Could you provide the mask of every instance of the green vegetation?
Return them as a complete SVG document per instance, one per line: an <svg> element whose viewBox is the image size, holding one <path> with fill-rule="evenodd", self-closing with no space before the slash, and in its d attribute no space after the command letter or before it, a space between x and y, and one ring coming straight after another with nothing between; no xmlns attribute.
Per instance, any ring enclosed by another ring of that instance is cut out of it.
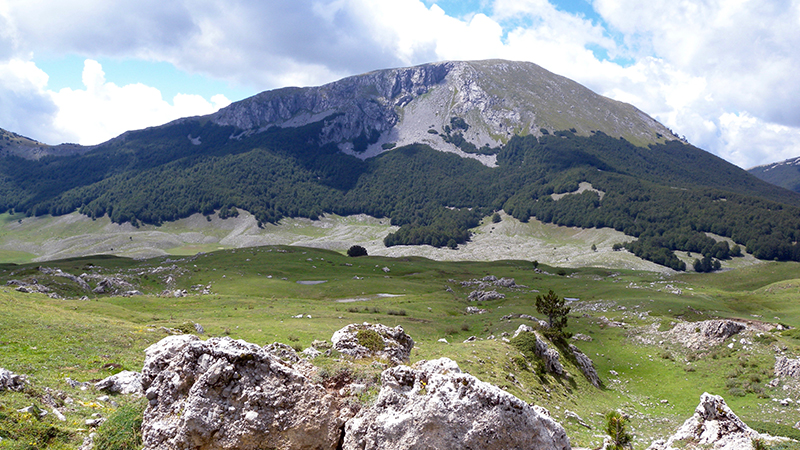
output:
<svg viewBox="0 0 800 450"><path fill-rule="evenodd" d="M14 211L32 215L61 215L77 210L91 217L109 216L114 223L160 224L198 213L234 217L240 208L251 212L262 225L288 217L317 218L325 212L343 215L365 213L375 217L389 217L400 229L386 238L385 245L420 244L454 248L470 239L469 229L475 227L483 217L501 209L523 222L534 216L545 223L586 228L609 227L639 239L624 245L637 256L682 271L686 266L673 252L680 250L719 260L737 255L734 249L721 250L707 232L730 238L758 258L768 260L800 260L800 198L758 180L718 158L675 140L645 149L598 132L585 138L567 130L541 136L512 137L501 149L488 149L497 154L497 169L418 145L396 149L365 161L340 153L335 146L317 147L307 137L320 134L324 121L296 129L277 128L238 139L228 139L237 130L191 120L169 126L132 132L84 154L33 161L5 156L0 172L0 211ZM469 125L455 116L446 128L446 139L458 141ZM574 192L582 181L605 194L589 191L552 200L551 194ZM355 144L366 148L377 136L365 136ZM186 136L196 136L203 144L195 146Z"/></svg>
<svg viewBox="0 0 800 450"><path fill-rule="evenodd" d="M142 436L141 432L142 418L146 405L146 401L140 399L139 401L124 405L117 409L99 429L98 435L94 440L94 447L107 450L137 450L142 448Z"/></svg>
<svg viewBox="0 0 800 450"><path fill-rule="evenodd" d="M568 315L571 309L566 303L565 297L559 298L551 289L545 296L537 295L535 302L537 312L547 317L548 321L548 326L547 333L557 338L563 339L565 336L563 329L567 326Z"/></svg>
<svg viewBox="0 0 800 450"><path fill-rule="evenodd" d="M376 322L391 326L401 325L417 342L411 362L445 356L457 361L462 369L525 400L545 407L566 429L574 446L598 448L606 422L598 413L617 410L629 417L628 429L635 430L634 448L646 448L655 438L667 436L690 416L703 392L719 393L744 421L762 431L772 426L782 434L800 419L795 407L782 407L771 399L795 395L770 385L776 347L789 355L800 354L800 340L793 331L800 327L798 264L772 262L716 273L686 273L666 277L658 273L589 268L564 270L566 276L557 276L560 268L524 261L468 262L437 262L422 258L351 257L331 251L293 247L271 246L147 260L94 257L22 265L0 264L0 366L30 378L25 392L0 392L0 428L7 448L23 448L23 442L38 442L33 448L77 448L87 432L83 422L97 412L109 419L97 432L118 437L144 406L113 395L118 407L97 400L98 392L73 388L65 378L82 382L97 380L121 370L141 370L145 348L168 335L170 328L195 333L194 322L206 329L201 338L225 336L265 345L277 341L302 349L351 323ZM537 315L536 298L552 291L570 297L569 332L592 340L568 339L592 359L605 388L592 387L561 345L557 347L568 376L558 377L545 371L525 333L509 344L499 337L532 322L517 315ZM691 350L661 335L677 321L728 317L782 324L795 328L742 336L707 350ZM368 389L357 401L368 402L375 398L380 371L370 360L354 363L331 356L313 360L320 369L319 382L336 386L343 380L363 380ZM529 288L501 290L507 297L482 303L483 314L466 314L471 287L460 283L490 275L512 278ZM122 277L146 295L126 297L92 294L100 279L110 276ZM32 405L51 412L43 400L48 391L67 418L61 423L50 413L39 420L16 411ZM11 279L48 285L62 300L42 294L23 294L4 284ZM87 277L88 289L39 267ZM157 297L167 286L167 278L173 278L169 289L187 289L188 297ZM579 414L593 429L568 421L566 409ZM361 335L358 340L369 345L378 344L380 337ZM134 434L118 438L125 445L138 445ZM681 288L681 294L664 288L666 284ZM203 295L197 286L210 286L211 292ZM300 284L296 281L326 281L320 284ZM477 341L462 343L474 334ZM65 408L67 396L75 401Z"/></svg>
<svg viewBox="0 0 800 450"><path fill-rule="evenodd" d="M368 254L367 250L362 246L358 245L352 245L347 251L347 255L351 257L367 256Z"/></svg>
<svg viewBox="0 0 800 450"><path fill-rule="evenodd" d="M627 430L627 419L622 414L617 411L612 411L606 414L606 432L611 439L610 450L618 450L631 449L633 438Z"/></svg>

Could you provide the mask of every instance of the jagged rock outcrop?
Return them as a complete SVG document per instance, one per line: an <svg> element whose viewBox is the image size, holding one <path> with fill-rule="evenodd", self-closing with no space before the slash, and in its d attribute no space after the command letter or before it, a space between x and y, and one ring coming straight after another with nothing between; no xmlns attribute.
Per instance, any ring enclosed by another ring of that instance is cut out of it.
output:
<svg viewBox="0 0 800 450"><path fill-rule="evenodd" d="M781 378L800 378L800 359L794 359L783 356L777 356L774 368L774 376Z"/></svg>
<svg viewBox="0 0 800 450"><path fill-rule="evenodd" d="M96 389L112 393L129 394L144 393L141 382L141 374L137 372L125 370L106 378L94 384Z"/></svg>
<svg viewBox="0 0 800 450"><path fill-rule="evenodd" d="M362 411L347 423L342 448L346 450L359 450L474 449L520 449L563 450L572 448L562 426L553 420L545 409L530 405L502 390L461 371L456 363L446 358L432 361L420 361L412 367L399 366L385 370L382 374L382 387L377 400L371 408Z"/></svg>
<svg viewBox="0 0 800 450"><path fill-rule="evenodd" d="M412 338L399 326L393 328L380 324L371 324L366 322L362 324L351 324L335 332L332 337L333 349L341 353L356 358L374 357L385 359L395 365L410 362L410 353L415 344Z"/></svg>
<svg viewBox="0 0 800 450"><path fill-rule="evenodd" d="M210 116L213 123L233 126L245 133L254 133L274 127L297 127L320 122L317 139L320 144L335 143L344 151L364 158L374 156L389 148L418 143L426 144L435 149L477 159L486 165L494 165L497 157L467 153L443 139L454 117L464 122L458 129L464 140L478 147L496 147L506 142L513 134L541 136L541 129L558 130L567 122L579 134L588 135L596 130L643 145L676 138L668 129L634 107L605 98L570 80L547 71L533 63L491 60L485 61L431 63L414 67L383 70L346 78L320 87L287 88L264 92L231 105ZM359 149L353 143L361 141Z"/></svg>
<svg viewBox="0 0 800 450"><path fill-rule="evenodd" d="M533 333L535 337L535 344L533 350L534 355L542 359L545 365L545 370L560 376L564 375L565 371L560 361L560 354L557 349L550 347L545 339L537 332L527 325L521 324L518 328L513 337L516 338L521 334L526 333Z"/></svg>
<svg viewBox="0 0 800 450"><path fill-rule="evenodd" d="M591 384L596 387L600 387L601 382L596 370L591 359L574 345L570 344L569 348L576 360L578 367Z"/></svg>
<svg viewBox="0 0 800 450"><path fill-rule="evenodd" d="M768 435L761 434L752 429L737 417L727 405L722 397L704 393L701 397L693 416L684 422L672 436L652 443L648 450L701 449L728 450L746 450L753 449L752 440L757 439L768 441L782 440L782 438L774 438Z"/></svg>
<svg viewBox="0 0 800 450"><path fill-rule="evenodd" d="M6 390L19 391L23 390L27 381L25 376L17 374L8 370L4 368L0 368L0 391Z"/></svg>
<svg viewBox="0 0 800 450"><path fill-rule="evenodd" d="M708 348L721 343L730 337L746 329L746 325L742 323L730 320L708 320L699 322L681 322L677 324L670 330L666 332L667 337L689 348L697 350Z"/></svg>
<svg viewBox="0 0 800 450"><path fill-rule="evenodd" d="M149 404L144 414L142 433L145 450L224 449L252 450L265 448L286 449L336 449L344 422L355 414L349 403L315 383L272 353L257 345L226 337L203 340L191 335L169 336L148 348L142 374L142 382Z"/></svg>

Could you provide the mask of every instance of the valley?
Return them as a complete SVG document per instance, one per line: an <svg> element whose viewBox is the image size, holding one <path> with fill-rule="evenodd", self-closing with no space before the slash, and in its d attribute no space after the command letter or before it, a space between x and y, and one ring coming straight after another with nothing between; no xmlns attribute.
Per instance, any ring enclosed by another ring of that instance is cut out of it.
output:
<svg viewBox="0 0 800 450"><path fill-rule="evenodd" d="M765 262L711 274L677 273L587 267L573 268L517 259L490 261L436 261L415 256L350 258L339 252L315 248L270 245L220 250L188 256L173 255L137 260L107 256L91 256L21 265L0 264L0 367L28 376L29 387L22 392L4 391L0 396L0 431L11 448L20 448L11 431L35 440L37 426L59 431L46 448L77 448L87 432L82 423L93 414L111 418L122 405L142 405L128 395L113 394L110 401L98 401L100 391L72 387L67 379L82 382L98 380L121 370L141 371L145 348L174 332L192 332L203 338L226 336L262 345L280 341L302 351L316 341L327 341L335 331L351 323L369 322L402 327L416 342L410 362L447 356L457 362L462 370L546 409L567 431L573 447L595 448L603 442L604 413L617 409L628 415L635 448L646 448L655 438L667 436L689 417L703 391L721 395L744 422L763 431L800 437L792 427L800 418L796 404L777 400L798 399L800 380L774 376L776 356L800 357L800 346L795 328L800 326L798 263ZM571 342L591 358L603 385L594 388L569 359L561 359L569 376L558 376L537 368L537 359L522 355L511 338L520 325L538 326L521 315L540 317L534 305L535 296L550 290L571 300L567 331L573 335ZM685 321L699 325L710 319L734 319L750 327L714 346L686 347L672 330ZM380 370L367 361L320 355L311 361L325 372L346 370L372 387ZM495 288L504 298L479 302L467 301L477 282L488 276L514 279L513 288ZM62 423L50 414L37 421L15 411L33 404L45 411L57 407L67 418ZM47 287L47 293L22 293L16 288L33 284ZM109 278L103 294L92 291ZM361 399L368 405L376 390ZM485 312L468 314L469 305Z"/></svg>

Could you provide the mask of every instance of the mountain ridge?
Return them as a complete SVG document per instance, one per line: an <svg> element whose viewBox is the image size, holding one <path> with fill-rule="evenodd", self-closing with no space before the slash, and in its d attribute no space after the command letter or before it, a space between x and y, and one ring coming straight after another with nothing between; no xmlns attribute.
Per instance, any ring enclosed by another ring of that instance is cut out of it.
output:
<svg viewBox="0 0 800 450"><path fill-rule="evenodd" d="M748 172L762 180L789 190L800 193L800 157L795 157L779 162L769 164L761 165L748 169Z"/></svg>
<svg viewBox="0 0 800 450"><path fill-rule="evenodd" d="M209 116L210 121L223 126L230 125L249 133L263 131L271 127L297 127L324 120L326 124L320 135L319 144L335 143L341 151L364 158L373 157L391 148L420 143L438 150L456 153L463 157L472 157L491 167L495 162L485 155L466 154L458 146L442 138L454 118L465 121L460 131L465 141L479 148L504 146L513 135L540 135L573 128L577 134L585 136L597 131L644 146L677 138L667 128L634 107L599 95L571 80L554 74L532 63L488 60L467 62L452 61L377 71L350 77L318 87L304 88L287 88L264 92L232 104ZM518 87L509 96L507 85Z"/></svg>
<svg viewBox="0 0 800 450"><path fill-rule="evenodd" d="M420 244L456 248L470 239L470 231L486 216L501 210L523 222L535 217L546 223L587 228L608 227L640 239L625 246L637 256L683 271L686 265L673 254L676 249L725 259L729 254L704 232L730 238L761 259L800 259L800 195L760 181L739 168L676 138L668 129L634 107L605 98L533 64L502 61L440 63L374 72L313 88L289 88L265 92L208 116L184 118L159 127L130 131L80 154L27 160L11 154L0 169L0 211L24 212L27 216L62 215L77 211L94 218L108 215L112 222L159 225L198 213L226 218L241 208L253 214L261 225L290 217L317 218L326 213L390 218L399 229L385 238L384 245ZM555 200L551 195L575 192L582 183L590 183L595 189Z"/></svg>

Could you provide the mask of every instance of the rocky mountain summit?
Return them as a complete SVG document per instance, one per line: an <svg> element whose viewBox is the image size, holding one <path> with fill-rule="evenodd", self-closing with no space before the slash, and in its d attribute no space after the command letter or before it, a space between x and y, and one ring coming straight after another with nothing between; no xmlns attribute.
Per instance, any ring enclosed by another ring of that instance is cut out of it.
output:
<svg viewBox="0 0 800 450"><path fill-rule="evenodd" d="M504 144L514 135L540 135L573 128L579 135L587 136L597 130L614 137L623 137L633 143L643 145L677 138L665 127L633 106L605 98L566 78L554 74L532 63L495 60L484 61L431 63L414 67L382 70L347 78L320 87L279 89L265 92L233 104L212 115L210 120L219 125L231 125L249 134L275 127L299 127L324 120L318 139L320 144L336 144L343 151L366 159L389 149L416 143L426 144L435 149L478 159L486 165L494 165L494 157L478 152L464 152L462 140L478 148L493 148Z"/></svg>

